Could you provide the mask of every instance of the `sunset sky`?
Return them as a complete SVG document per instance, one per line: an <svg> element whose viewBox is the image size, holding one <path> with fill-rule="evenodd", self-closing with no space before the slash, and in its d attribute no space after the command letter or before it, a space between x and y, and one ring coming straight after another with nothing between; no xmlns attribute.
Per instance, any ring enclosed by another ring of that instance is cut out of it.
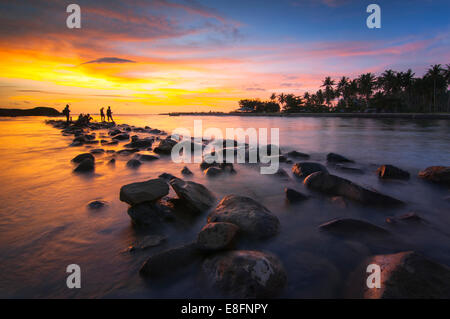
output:
<svg viewBox="0 0 450 319"><path fill-rule="evenodd" d="M246 97L268 98L272 92L301 94L306 91L317 90L325 76L340 77L344 75L352 77L364 72L379 73L385 69L405 70L410 68L420 76L431 63L450 64L450 2L446 0L399 1L291 0L264 1L260 0L206 0L106 1L78 0L65 1L51 0L2 0L0 4L0 107L27 108L38 106L50 106L61 110L66 103L70 103L73 113L84 112L96 113L100 105L110 105L117 114L157 113L171 111L228 111L237 108L237 100ZM382 11L382 29L368 29L366 25L366 6L371 3L379 4ZM81 6L81 29L67 29L66 24L66 6L75 2Z"/></svg>

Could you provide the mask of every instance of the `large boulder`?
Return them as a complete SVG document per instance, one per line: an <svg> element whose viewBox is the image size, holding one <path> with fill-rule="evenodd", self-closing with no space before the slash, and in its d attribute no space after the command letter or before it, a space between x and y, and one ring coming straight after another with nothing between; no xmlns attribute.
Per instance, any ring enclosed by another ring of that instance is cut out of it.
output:
<svg viewBox="0 0 450 319"><path fill-rule="evenodd" d="M349 283L348 296L354 298L379 299L446 299L450 298L450 268L426 258L413 251L407 251L394 254L373 256L366 259L351 276ZM368 288L366 282L368 278L367 266L371 264L378 265L381 271L380 280L380 288Z"/></svg>
<svg viewBox="0 0 450 319"><path fill-rule="evenodd" d="M232 243L238 231L239 227L231 223L219 222L215 223L209 223L205 225L199 233L197 237L197 247L202 250L209 251L221 250L229 247Z"/></svg>
<svg viewBox="0 0 450 319"><path fill-rule="evenodd" d="M270 237L276 235L279 230L279 219L274 215L265 207L251 198L234 195L228 195L222 199L216 208L212 211L208 217L208 222L228 222L239 226L241 232L252 237L261 238Z"/></svg>
<svg viewBox="0 0 450 319"><path fill-rule="evenodd" d="M142 226L157 226L161 224L161 222L167 221L173 219L173 210L169 207L157 201L155 202L146 202L135 205L130 207L127 212L130 217L135 225Z"/></svg>
<svg viewBox="0 0 450 319"><path fill-rule="evenodd" d="M319 163L311 162L301 162L293 165L292 170L292 171L296 176L304 178L313 173L318 172L323 172L328 173L328 171L325 166Z"/></svg>
<svg viewBox="0 0 450 319"><path fill-rule="evenodd" d="M120 200L127 203L131 205L135 205L146 202L150 201L154 201L159 199L168 194L169 190L168 184L160 178L154 179L143 182L139 182L130 184L123 186L120 190Z"/></svg>
<svg viewBox="0 0 450 319"><path fill-rule="evenodd" d="M327 160L328 162L341 163L348 163L353 162L353 161L341 155L334 153L331 153L327 154Z"/></svg>
<svg viewBox="0 0 450 319"><path fill-rule="evenodd" d="M147 277L160 279L162 275L163 276L168 275L173 275L173 272L184 269L198 257L198 251L194 242L190 244L179 247L170 249L156 254L149 257L147 261L143 265L140 270L140 274Z"/></svg>
<svg viewBox="0 0 450 319"><path fill-rule="evenodd" d="M178 143L175 141L168 137L168 138L165 139L160 141L158 145L158 146L155 147L154 152L156 153L163 154L167 154L167 155L171 154L172 148Z"/></svg>
<svg viewBox="0 0 450 319"><path fill-rule="evenodd" d="M436 183L450 185L450 167L438 166L433 166L427 168L419 173L419 177Z"/></svg>
<svg viewBox="0 0 450 319"><path fill-rule="evenodd" d="M377 173L380 178L385 179L409 179L410 175L409 172L407 172L403 170L392 165L383 165L377 169Z"/></svg>
<svg viewBox="0 0 450 319"><path fill-rule="evenodd" d="M222 292L226 297L241 298L266 298L277 297L282 291L286 283L287 277L282 264L278 258L272 254L258 251L247 251L231 251L219 254L208 259L203 263L202 272L208 284Z"/></svg>
<svg viewBox="0 0 450 319"><path fill-rule="evenodd" d="M292 203L299 202L303 201L309 198L308 196L301 193L293 189L289 188L285 188L284 190L286 195L286 199L290 202Z"/></svg>
<svg viewBox="0 0 450 319"><path fill-rule="evenodd" d="M74 172L81 173L86 173L94 171L95 167L95 162L92 160L88 158L82 160L79 164L74 170Z"/></svg>
<svg viewBox="0 0 450 319"><path fill-rule="evenodd" d="M317 172L308 176L304 181L304 183L308 188L334 196L340 196L369 205L377 205L381 206L386 205L398 205L403 203L401 201L386 195L370 190L364 188L350 181L340 177L323 172Z"/></svg>
<svg viewBox="0 0 450 319"><path fill-rule="evenodd" d="M213 207L216 201L216 196L204 186L200 184L190 181L184 181L178 178L174 178L170 180L170 184L174 190L178 197L185 205L190 211L198 213L206 211Z"/></svg>
<svg viewBox="0 0 450 319"><path fill-rule="evenodd" d="M91 159L89 160L95 161L95 159L93 155L89 153L82 153L73 158L71 161L75 163L80 163L84 160L87 159Z"/></svg>

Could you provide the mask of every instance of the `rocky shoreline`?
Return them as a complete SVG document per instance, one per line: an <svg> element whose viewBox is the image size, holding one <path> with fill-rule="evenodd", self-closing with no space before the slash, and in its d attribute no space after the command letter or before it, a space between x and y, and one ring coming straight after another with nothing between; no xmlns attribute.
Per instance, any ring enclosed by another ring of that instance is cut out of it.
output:
<svg viewBox="0 0 450 319"><path fill-rule="evenodd" d="M158 228L176 222L183 215L204 218L205 224L196 237L183 245L150 255L139 271L145 280L161 279L198 262L200 276L209 287L226 297L243 298L278 298L289 280L281 259L269 251L238 249L240 241L261 243L279 235L283 230L276 214L252 198L231 193L219 199L214 192L201 184L165 173L157 177L124 185L120 189L119 199L129 205L127 212L134 226L146 229ZM349 280L348 298L450 298L450 268L428 259L415 252L405 250L392 254L370 256L357 267ZM96 170L95 154L107 154L111 157L106 165L114 165L116 156L131 156L126 165L133 170L145 162L167 161L172 149L178 142L163 131L148 127L137 127L124 124L116 125L112 123L91 123L81 126L56 120L48 120L47 124L61 130L63 135L74 137L70 147L91 146L90 151L76 156L72 161L75 165L74 174L90 174ZM309 154L293 151L280 154L280 162L292 164L292 174L312 192L322 195L337 205L345 207L349 201L368 207L374 206L386 208L404 206L405 202L391 196L362 186L342 177L330 173L325 165L309 160ZM387 228L376 225L362 219L338 218L316 225L321 231L330 235L351 236L373 239L384 238L390 239L392 234ZM450 167L432 166L420 171L418 178L442 187L450 187ZM223 174L239 174L231 163L203 163L198 166L208 178L216 178ZM407 181L412 178L409 172L391 165L380 165L376 173L380 180L398 180ZM382 289L368 289L364 283L367 277L366 268L371 262L382 265ZM339 154L329 153L326 159L329 165L358 174L366 173L352 166L354 161ZM387 218L386 224L421 221L422 217L409 211L403 215ZM293 203L316 199L291 188L286 188L286 201ZM136 243L129 251L159 245L165 238L152 236L143 243ZM93 147L97 145L121 145L122 149L115 151ZM89 202L89 209L101 209L106 203L98 202ZM193 174L186 166L179 171L182 176L188 176ZM281 168L275 176L283 178L288 174ZM150 150L156 155L140 154ZM177 196L169 197L170 188ZM203 147L210 141L202 140Z"/></svg>

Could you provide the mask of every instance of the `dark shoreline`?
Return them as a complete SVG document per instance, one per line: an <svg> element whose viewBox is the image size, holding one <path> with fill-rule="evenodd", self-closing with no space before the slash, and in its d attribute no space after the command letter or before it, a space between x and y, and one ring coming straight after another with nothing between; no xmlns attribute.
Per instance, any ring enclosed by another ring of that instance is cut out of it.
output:
<svg viewBox="0 0 450 319"><path fill-rule="evenodd" d="M208 112L202 113L179 113L172 112L174 113L163 113L158 115L181 116L239 116L262 117L330 117L353 118L379 118L383 119L387 118L396 119L427 119L450 120L450 113L439 113L435 114L431 113L240 113L236 112L224 113L212 113Z"/></svg>

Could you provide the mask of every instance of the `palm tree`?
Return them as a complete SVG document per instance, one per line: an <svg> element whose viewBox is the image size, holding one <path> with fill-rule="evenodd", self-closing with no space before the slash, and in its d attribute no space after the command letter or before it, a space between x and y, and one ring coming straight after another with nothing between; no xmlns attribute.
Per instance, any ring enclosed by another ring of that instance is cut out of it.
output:
<svg viewBox="0 0 450 319"><path fill-rule="evenodd" d="M441 66L441 64L435 64L437 65L432 65L430 69L427 72L425 76L430 78L433 82L433 111L437 110L436 109L436 85L439 78L440 77L443 75L444 70Z"/></svg>
<svg viewBox="0 0 450 319"><path fill-rule="evenodd" d="M406 94L407 106L409 110L411 107L411 91L413 84L414 78L414 74L411 69L409 69L405 72L400 72L397 74L399 79L399 83L400 89Z"/></svg>
<svg viewBox="0 0 450 319"><path fill-rule="evenodd" d="M277 97L276 93L272 93L270 97L270 99L273 103L277 98Z"/></svg>
<svg viewBox="0 0 450 319"><path fill-rule="evenodd" d="M335 97L335 93L333 89L333 87L335 84L334 80L331 79L331 77L326 77L324 81L323 82L322 87L325 87L325 97L328 107L330 107L331 102L334 98Z"/></svg>
<svg viewBox="0 0 450 319"><path fill-rule="evenodd" d="M278 101L282 107L286 102L286 95L283 93L282 93L278 95Z"/></svg>
<svg viewBox="0 0 450 319"><path fill-rule="evenodd" d="M345 102L346 107L348 108L348 100L350 96L350 87L349 78L343 76L340 80L337 85L337 89L335 91L336 98L342 96Z"/></svg>
<svg viewBox="0 0 450 319"><path fill-rule="evenodd" d="M366 101L366 106L368 109L369 105L369 100L372 94L376 84L375 77L371 72L364 74L360 75L357 81L358 81L358 87L359 93L365 97Z"/></svg>
<svg viewBox="0 0 450 319"><path fill-rule="evenodd" d="M399 80L396 72L390 69L389 70L385 70L378 79L377 82L377 87L383 90L386 95L395 95L398 91Z"/></svg>

